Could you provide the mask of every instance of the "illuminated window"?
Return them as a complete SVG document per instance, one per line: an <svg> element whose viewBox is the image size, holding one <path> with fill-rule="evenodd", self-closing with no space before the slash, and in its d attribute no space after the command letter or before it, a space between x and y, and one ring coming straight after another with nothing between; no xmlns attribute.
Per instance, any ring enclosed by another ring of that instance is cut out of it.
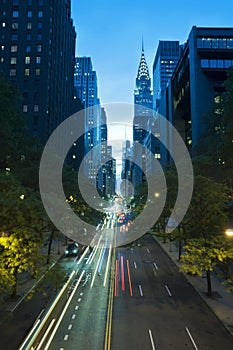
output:
<svg viewBox="0 0 233 350"><path fill-rule="evenodd" d="M30 64L30 56L26 56L25 59L25 64Z"/></svg>
<svg viewBox="0 0 233 350"><path fill-rule="evenodd" d="M18 24L19 23L16 22L12 23L12 29L18 29Z"/></svg>
<svg viewBox="0 0 233 350"><path fill-rule="evenodd" d="M28 11L27 13L27 17L30 18L32 17L32 11Z"/></svg>
<svg viewBox="0 0 233 350"><path fill-rule="evenodd" d="M14 18L18 18L19 16L19 11L13 11L12 14L13 19Z"/></svg>
<svg viewBox="0 0 233 350"><path fill-rule="evenodd" d="M14 68L15 69L10 69L10 76L16 76L16 69Z"/></svg>
<svg viewBox="0 0 233 350"><path fill-rule="evenodd" d="M40 68L36 68L36 76L40 76Z"/></svg>
<svg viewBox="0 0 233 350"><path fill-rule="evenodd" d="M17 45L12 45L11 48L11 52L17 52Z"/></svg>
<svg viewBox="0 0 233 350"><path fill-rule="evenodd" d="M17 58L15 57L11 57L10 62L12 64L16 64L17 62Z"/></svg>
<svg viewBox="0 0 233 350"><path fill-rule="evenodd" d="M27 112L28 110L28 105L24 104L26 105L23 105L23 112Z"/></svg>
<svg viewBox="0 0 233 350"><path fill-rule="evenodd" d="M2 22L2 27L6 27L6 22Z"/></svg>
<svg viewBox="0 0 233 350"><path fill-rule="evenodd" d="M36 64L40 64L41 62L41 57L37 56L36 59Z"/></svg>
<svg viewBox="0 0 233 350"><path fill-rule="evenodd" d="M38 112L39 110L39 105L34 105L34 112Z"/></svg>
<svg viewBox="0 0 233 350"><path fill-rule="evenodd" d="M1 45L1 51L4 51L5 47L4 45Z"/></svg>
<svg viewBox="0 0 233 350"><path fill-rule="evenodd" d="M27 23L27 28L28 30L32 29L32 23L30 22Z"/></svg>
<svg viewBox="0 0 233 350"><path fill-rule="evenodd" d="M30 69L28 68L27 67L24 71L24 75L27 76L31 75L30 74Z"/></svg>
<svg viewBox="0 0 233 350"><path fill-rule="evenodd" d="M31 47L32 46L28 45L26 47L26 52L31 52Z"/></svg>
<svg viewBox="0 0 233 350"><path fill-rule="evenodd" d="M41 18L43 17L43 11L38 11L38 17Z"/></svg>
<svg viewBox="0 0 233 350"><path fill-rule="evenodd" d="M1 57L0 62L3 63L4 61L4 57Z"/></svg>
<svg viewBox="0 0 233 350"><path fill-rule="evenodd" d="M37 52L41 52L42 50L42 46L41 45L37 45Z"/></svg>

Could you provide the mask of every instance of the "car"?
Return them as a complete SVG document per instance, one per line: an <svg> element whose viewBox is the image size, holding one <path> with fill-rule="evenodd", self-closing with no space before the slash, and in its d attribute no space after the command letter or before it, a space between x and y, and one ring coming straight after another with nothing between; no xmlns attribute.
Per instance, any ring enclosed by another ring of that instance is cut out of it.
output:
<svg viewBox="0 0 233 350"><path fill-rule="evenodd" d="M71 243L73 244L69 244L66 249L65 252L65 256L77 256L78 252L78 244L76 243Z"/></svg>

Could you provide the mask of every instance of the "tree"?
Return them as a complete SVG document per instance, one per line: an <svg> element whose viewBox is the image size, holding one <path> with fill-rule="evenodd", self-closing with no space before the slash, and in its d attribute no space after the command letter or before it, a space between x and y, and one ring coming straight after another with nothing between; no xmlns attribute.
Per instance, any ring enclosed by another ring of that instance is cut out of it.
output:
<svg viewBox="0 0 233 350"><path fill-rule="evenodd" d="M38 268L40 264L40 258L39 249L42 245L43 239L43 234L42 230L44 225L44 220L41 202L38 197L37 193L29 189L23 187L12 174L0 174L0 213L1 217L0 228L0 259L1 289L8 281L11 288L11 295L14 299L17 294L17 275L23 271L27 271L36 276L38 272Z"/></svg>
<svg viewBox="0 0 233 350"><path fill-rule="evenodd" d="M217 237L213 237L209 239L202 238L196 239L192 239L188 240L187 245L184 247L186 252L182 255L180 260L181 264L180 270L186 272L190 273L193 275L197 275L201 277L205 272L207 280L207 296L212 296L211 273L216 265L225 261L230 258L233 258L233 249L227 244L226 239L222 236Z"/></svg>
<svg viewBox="0 0 233 350"><path fill-rule="evenodd" d="M189 238L203 238L207 239L213 236L220 234L224 231L226 220L225 205L224 203L227 197L226 188L221 184L217 183L213 180L202 176L196 176L194 180L194 187L193 196L189 207L185 217L182 223L186 241Z"/></svg>
<svg viewBox="0 0 233 350"><path fill-rule="evenodd" d="M0 155L0 168L4 168L8 167L13 164L16 158L20 156L21 152L19 151L22 149L24 142L24 137L26 130L26 123L24 118L19 108L20 102L20 96L16 88L9 83L4 77L3 74L0 74L0 103L1 107L0 122L0 138L1 142Z"/></svg>

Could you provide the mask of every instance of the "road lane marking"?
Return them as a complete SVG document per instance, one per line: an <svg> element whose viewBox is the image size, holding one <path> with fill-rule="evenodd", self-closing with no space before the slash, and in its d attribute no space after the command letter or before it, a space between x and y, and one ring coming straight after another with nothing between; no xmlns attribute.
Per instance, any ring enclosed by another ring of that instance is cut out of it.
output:
<svg viewBox="0 0 233 350"><path fill-rule="evenodd" d="M79 285L81 281L85 271L83 271L80 276L68 300L64 307L62 312L52 332L44 349L42 350L48 350L51 343L61 323L68 308Z"/></svg>
<svg viewBox="0 0 233 350"><path fill-rule="evenodd" d="M82 298L78 298L78 302L81 302Z"/></svg>
<svg viewBox="0 0 233 350"><path fill-rule="evenodd" d="M121 270L122 284L122 291L126 290L125 289L125 285L124 272L124 265L123 256L121 256Z"/></svg>
<svg viewBox="0 0 233 350"><path fill-rule="evenodd" d="M89 247L87 247L84 252L80 258L77 262L77 264L80 264L88 252L89 251Z"/></svg>
<svg viewBox="0 0 233 350"><path fill-rule="evenodd" d="M142 286L140 285L138 285L141 297L142 296L143 296Z"/></svg>
<svg viewBox="0 0 233 350"><path fill-rule="evenodd" d="M78 310L79 306L77 304L75 307L75 310Z"/></svg>
<svg viewBox="0 0 233 350"><path fill-rule="evenodd" d="M130 273L129 262L130 261L126 260L127 268L128 276L129 284L130 292L130 296L133 296L132 290L132 286Z"/></svg>
<svg viewBox="0 0 233 350"><path fill-rule="evenodd" d="M157 273L153 268L153 273L155 277L157 277Z"/></svg>
<svg viewBox="0 0 233 350"><path fill-rule="evenodd" d="M80 296L84 295L82 294L84 293L80 293Z"/></svg>
<svg viewBox="0 0 233 350"><path fill-rule="evenodd" d="M186 330L193 345L195 350L199 350L198 349L197 345L196 345L194 340L188 328L189 327L185 327Z"/></svg>
<svg viewBox="0 0 233 350"><path fill-rule="evenodd" d="M68 330L71 330L72 329L72 325L71 323L68 327Z"/></svg>
<svg viewBox="0 0 233 350"><path fill-rule="evenodd" d="M135 261L134 260L134 265L135 269L137 269L137 265Z"/></svg>
<svg viewBox="0 0 233 350"><path fill-rule="evenodd" d="M51 314L55 307L58 303L68 286L72 279L75 274L75 270L73 270L69 277L69 278L63 286L59 293L55 299L47 312L45 316L41 322L38 327L35 331L30 340L28 344L28 348L30 348L40 332L43 327ZM19 350L23 349L22 348L22 346L20 346ZM27 340L28 341L29 337Z"/></svg>
<svg viewBox="0 0 233 350"><path fill-rule="evenodd" d="M149 255L150 251L147 247L147 251Z"/></svg>
<svg viewBox="0 0 233 350"><path fill-rule="evenodd" d="M69 336L69 335L66 334L64 337L64 341L67 341Z"/></svg>
<svg viewBox="0 0 233 350"><path fill-rule="evenodd" d="M153 337L152 332L149 328L149 335L152 347L153 350L156 350L156 346L155 348Z"/></svg>
<svg viewBox="0 0 233 350"><path fill-rule="evenodd" d="M153 264L156 270L158 270L158 267L156 263L154 262Z"/></svg>
<svg viewBox="0 0 233 350"><path fill-rule="evenodd" d="M96 267L92 280L90 287L91 289L93 286L94 282L97 272L100 262L102 254L104 247L105 246L102 246L99 257L97 263Z"/></svg>
<svg viewBox="0 0 233 350"><path fill-rule="evenodd" d="M112 248L111 244L110 244L108 257L106 269L105 274L103 286L105 287L106 285L108 273L110 264L111 252Z"/></svg>
<svg viewBox="0 0 233 350"><path fill-rule="evenodd" d="M172 296L172 294L167 285L164 286L167 292L170 297Z"/></svg>
<svg viewBox="0 0 233 350"><path fill-rule="evenodd" d="M76 317L76 315L74 313L72 316L72 319L75 319Z"/></svg>

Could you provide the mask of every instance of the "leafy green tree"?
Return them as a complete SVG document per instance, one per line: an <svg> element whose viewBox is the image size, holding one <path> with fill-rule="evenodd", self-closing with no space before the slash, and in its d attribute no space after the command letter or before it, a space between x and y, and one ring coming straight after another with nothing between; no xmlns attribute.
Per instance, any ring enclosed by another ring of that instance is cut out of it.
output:
<svg viewBox="0 0 233 350"><path fill-rule="evenodd" d="M225 205L224 203L227 197L226 188L222 185L218 183L211 179L201 176L196 176L194 180L194 187L193 196L189 207L185 217L182 223L182 227L184 231L185 237L186 239L191 238L204 238L206 239L210 237L215 236L224 232L225 225L227 217L225 211Z"/></svg>
<svg viewBox="0 0 233 350"><path fill-rule="evenodd" d="M197 275L201 277L205 272L207 280L207 295L212 296L211 273L218 263L222 263L228 259L233 257L233 249L229 246L224 237L219 236L217 237L213 237L209 239L201 238L188 240L187 245L184 247L186 252L182 255L180 260L181 264L180 271L187 272L193 275Z"/></svg>
<svg viewBox="0 0 233 350"><path fill-rule="evenodd" d="M26 125L25 120L19 108L20 102L20 96L16 88L9 83L4 77L3 74L0 74L0 103L1 107L0 120L0 138L1 142L0 155L0 168L10 167L18 157L20 157L21 152L24 142L24 137L26 130Z"/></svg>
<svg viewBox="0 0 233 350"><path fill-rule="evenodd" d="M35 192L23 187L12 174L0 174L0 213L1 217L0 226L0 253L1 257L0 261L1 285L2 289L8 280L12 290L11 293L13 299L17 294L17 280L18 274L25 270L36 276L40 263L40 258L39 249L42 245L43 239L43 234L42 230L44 225L44 220L41 202Z"/></svg>

